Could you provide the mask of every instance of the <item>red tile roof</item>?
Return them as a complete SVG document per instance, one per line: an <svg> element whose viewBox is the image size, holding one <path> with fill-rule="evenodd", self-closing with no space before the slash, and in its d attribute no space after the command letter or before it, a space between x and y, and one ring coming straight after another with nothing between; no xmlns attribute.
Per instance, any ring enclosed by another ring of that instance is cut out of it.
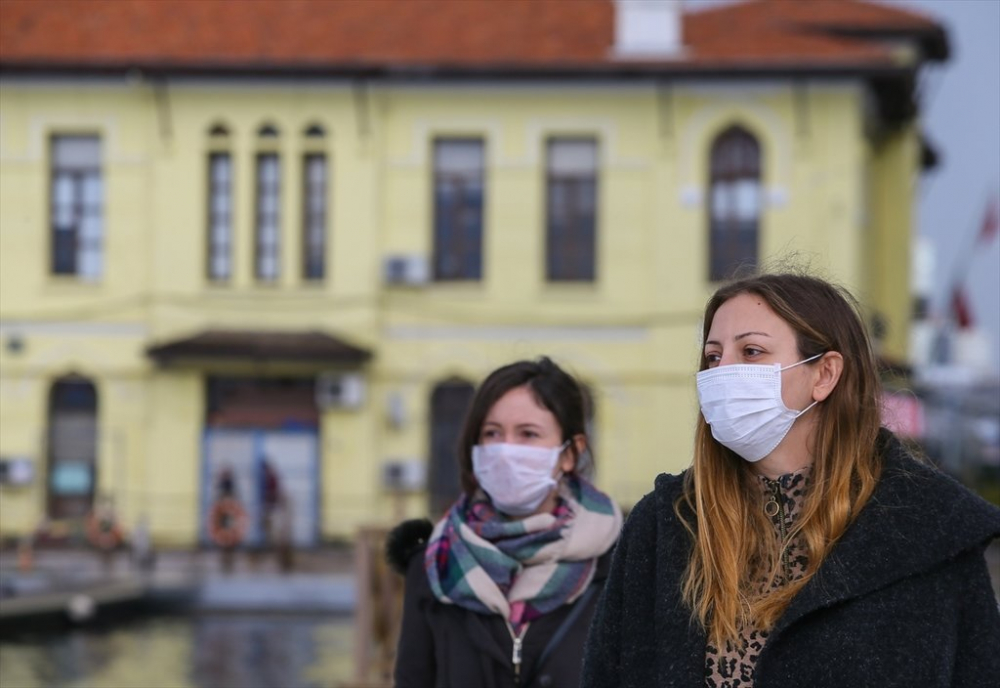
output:
<svg viewBox="0 0 1000 688"><path fill-rule="evenodd" d="M614 69L623 64L613 53L614 0L137 0L0 0L0 64L5 68L57 66L75 68L311 69L425 69L530 71L539 69L582 70ZM947 44L942 27L927 16L893 7L857 0L756 0L685 13L683 24L684 53L677 58L645 62L641 67L662 71L693 69L858 69L893 65L888 47L870 39L898 35L919 41L939 58L946 56Z"/></svg>

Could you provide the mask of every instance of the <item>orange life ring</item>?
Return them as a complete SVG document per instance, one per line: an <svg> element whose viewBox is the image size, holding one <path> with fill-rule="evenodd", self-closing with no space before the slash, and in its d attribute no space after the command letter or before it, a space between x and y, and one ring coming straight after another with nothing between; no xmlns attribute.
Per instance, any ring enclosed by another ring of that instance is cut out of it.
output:
<svg viewBox="0 0 1000 688"><path fill-rule="evenodd" d="M230 497L223 497L214 503L210 511L207 526L209 536L216 545L225 548L232 548L239 544L244 538L247 523L246 512L237 500Z"/></svg>
<svg viewBox="0 0 1000 688"><path fill-rule="evenodd" d="M89 542L97 548L103 551L111 551L120 546L124 540L122 532L113 515L107 514L99 516L95 510L90 514L86 526L86 535Z"/></svg>

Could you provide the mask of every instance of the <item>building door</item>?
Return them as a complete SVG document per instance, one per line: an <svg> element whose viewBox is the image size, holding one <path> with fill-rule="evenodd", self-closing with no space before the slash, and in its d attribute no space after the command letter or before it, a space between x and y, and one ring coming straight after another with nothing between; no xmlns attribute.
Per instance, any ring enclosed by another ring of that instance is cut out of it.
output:
<svg viewBox="0 0 1000 688"><path fill-rule="evenodd" d="M318 540L320 495L318 413L314 403L314 378L248 378L210 377L207 381L206 427L204 436L200 531L201 540L208 543L207 516L226 481L230 484L232 493L247 513L247 531L243 542L251 547L266 544L265 519L278 503L285 514L292 543L299 547L314 546Z"/></svg>
<svg viewBox="0 0 1000 688"><path fill-rule="evenodd" d="M471 384L462 380L451 380L440 383L435 387L431 397L431 416L429 482L429 510L432 521L438 519L458 497L461 491L459 468L457 457L457 444L466 413L474 394L474 389Z"/></svg>
<svg viewBox="0 0 1000 688"><path fill-rule="evenodd" d="M97 435L97 395L94 385L87 379L73 376L56 381L51 388L49 396L47 513L50 518L57 519L84 517L92 509L96 479Z"/></svg>
<svg viewBox="0 0 1000 688"><path fill-rule="evenodd" d="M243 545L260 546L266 543L264 522L270 484L274 485L281 495L282 508L288 508L292 544L298 547L314 547L318 538L318 439L315 432L304 431L207 429L205 433L201 501L200 540L208 544L207 516L220 493L224 475L232 482L232 494L240 503L247 515L247 529Z"/></svg>

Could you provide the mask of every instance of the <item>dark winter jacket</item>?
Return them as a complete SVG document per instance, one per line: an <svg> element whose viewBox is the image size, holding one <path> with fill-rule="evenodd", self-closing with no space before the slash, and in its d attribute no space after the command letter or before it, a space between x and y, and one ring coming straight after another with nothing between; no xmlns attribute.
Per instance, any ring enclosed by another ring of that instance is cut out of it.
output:
<svg viewBox="0 0 1000 688"><path fill-rule="evenodd" d="M419 547L408 547L401 529L409 528L411 540L417 531L411 521L399 527L390 537L390 559L396 566L405 565L406 578L403 619L395 666L395 687L403 688L579 688L583 648L589 625L610 564L610 553L600 557L590 591L571 605L566 605L530 623L523 640L520 682L516 682L512 660L513 642L504 619L499 615L480 614L452 604L443 604L434 597L429 585L423 562L426 537L430 531L429 521ZM539 667L539 659L549 642L570 614L575 617L558 644L549 651L544 662Z"/></svg>
<svg viewBox="0 0 1000 688"><path fill-rule="evenodd" d="M883 474L871 498L814 575L791 603L768 637L757 662L755 688L956 687L1000 687L1000 616L984 559L984 547L1000 534L1000 511L933 468L914 462L894 437L883 431L879 447L884 456ZM674 513L674 504L682 489L682 476L660 475L653 492L640 501L626 522L587 644L583 683L585 688L699 688L704 686L706 637L680 598L679 582L691 549L691 539Z"/></svg>

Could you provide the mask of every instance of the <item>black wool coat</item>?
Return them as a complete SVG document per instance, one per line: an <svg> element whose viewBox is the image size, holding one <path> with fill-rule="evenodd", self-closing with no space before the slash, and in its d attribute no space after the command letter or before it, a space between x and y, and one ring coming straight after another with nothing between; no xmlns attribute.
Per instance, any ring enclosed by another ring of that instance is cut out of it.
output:
<svg viewBox="0 0 1000 688"><path fill-rule="evenodd" d="M768 637L756 665L755 688L955 687L1000 688L1000 615L984 558L986 544L1000 535L1000 511L933 468L914 461L893 436L883 430L879 449L884 456L882 476L871 498L814 575L793 600ZM680 579L691 549L691 539L674 513L674 503L682 490L682 476L659 475L653 491L637 504L626 523L588 639L582 685L586 688L702 688L704 681L706 636L680 598Z"/></svg>
<svg viewBox="0 0 1000 688"><path fill-rule="evenodd" d="M390 560L397 569L404 568L406 577L403 618L394 674L396 688L579 688L584 643L610 564L610 552L600 558L591 587L593 591L580 598L572 605L565 605L530 623L523 641L520 681L516 683L512 659L513 642L504 619L499 615L485 615L438 601L431 591L423 561L426 538L430 531L429 521L417 548L399 540L414 537L413 523L399 526L390 537L391 542ZM538 662L546 646L567 617L581 602L581 607L559 643L550 652L542 666ZM412 531L408 536L399 532L408 527Z"/></svg>

